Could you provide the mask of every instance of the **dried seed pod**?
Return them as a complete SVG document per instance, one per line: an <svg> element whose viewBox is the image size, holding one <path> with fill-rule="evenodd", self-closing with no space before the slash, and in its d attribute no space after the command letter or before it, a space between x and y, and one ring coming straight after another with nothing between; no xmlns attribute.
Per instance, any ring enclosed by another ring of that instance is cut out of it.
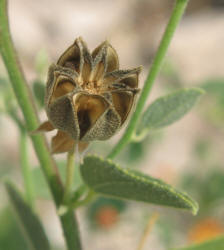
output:
<svg viewBox="0 0 224 250"><path fill-rule="evenodd" d="M51 65L49 69L46 91L45 102L46 111L49 120L40 126L36 131L49 131L53 129L58 129L58 133L52 140L52 149L54 153L57 153L69 151L75 143L79 143L81 152L91 140L107 140L117 132L125 122L133 107L136 95L138 91L138 79L141 69L140 67L128 70L119 70L119 63L117 54L114 48L106 41L96 48L91 54L82 38L78 38L61 56L56 64Z"/></svg>

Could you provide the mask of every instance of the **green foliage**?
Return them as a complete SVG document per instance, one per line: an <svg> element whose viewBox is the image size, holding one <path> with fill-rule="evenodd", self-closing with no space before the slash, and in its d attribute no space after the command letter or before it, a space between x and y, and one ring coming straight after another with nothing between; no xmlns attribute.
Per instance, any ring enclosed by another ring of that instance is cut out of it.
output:
<svg viewBox="0 0 224 250"><path fill-rule="evenodd" d="M204 116L214 125L218 127L223 128L224 116L223 110L224 108L224 79L211 79L207 81L201 84L200 83L200 87L204 89L209 94L207 94L202 106L201 110L202 110Z"/></svg>
<svg viewBox="0 0 224 250"><path fill-rule="evenodd" d="M34 213L21 196L20 194L11 183L7 182L6 182L5 186L11 202L19 219L21 225L23 226L24 232L30 245L30 249L37 250L41 249L42 250L50 250L50 248L49 243L39 219Z"/></svg>
<svg viewBox="0 0 224 250"><path fill-rule="evenodd" d="M224 249L224 237L222 236L223 237L219 237L215 239L204 242L199 244L195 244L191 246L182 248L176 248L172 250L220 250Z"/></svg>
<svg viewBox="0 0 224 250"><path fill-rule="evenodd" d="M211 209L217 206L218 203L224 201L224 173L222 170L218 170L214 166L214 170L210 170L210 171L206 176L199 178L198 175L192 174L194 173L187 175L189 176L184 176L182 183L183 190L184 189L188 189L188 191L190 191L194 192L197 198L200 205L200 211L201 213L207 210L207 209Z"/></svg>
<svg viewBox="0 0 224 250"><path fill-rule="evenodd" d="M51 199L51 195L46 181L44 177L43 173L40 167L40 165L32 170L33 179L34 183L34 190L36 197L41 198L47 199ZM82 183L80 176L79 168L77 165L76 167L73 181L74 180L72 188L75 189L79 187ZM62 162L58 162L58 168L61 178L62 176L63 181L65 181L66 173L66 162L64 161L60 161Z"/></svg>
<svg viewBox="0 0 224 250"><path fill-rule="evenodd" d="M218 96L223 100L224 96L224 79L213 79L209 80L201 84L200 87L205 90L208 94Z"/></svg>
<svg viewBox="0 0 224 250"><path fill-rule="evenodd" d="M5 207L5 208L1 210L0 215L0 249L3 250L29 250L29 249L25 241L22 233L10 208L9 207Z"/></svg>
<svg viewBox="0 0 224 250"><path fill-rule="evenodd" d="M197 214L198 207L197 203L185 194L176 190L172 187L170 185L166 184L160 180L151 177L136 171L128 169L123 169L114 164L113 162L108 160L104 160L98 157L94 156L87 156L84 161L80 168L81 174L85 183L92 189L96 192L104 195L108 195L117 198L140 201L161 205L168 206L190 210L193 214Z"/></svg>
<svg viewBox="0 0 224 250"><path fill-rule="evenodd" d="M200 198L204 205L208 205L207 206L212 203L215 204L215 202L220 201L220 200L224 201L224 172L219 170L214 170L213 172L209 173L208 174L205 179L202 183L202 187L198 189L198 190L202 191L200 193Z"/></svg>
<svg viewBox="0 0 224 250"><path fill-rule="evenodd" d="M95 190L102 194L115 196L115 197L147 202L191 210L195 214L197 211L197 204L186 195L177 191L170 186L160 181L135 171L121 169L111 162L102 160L96 157L86 157L82 166L82 175L86 183ZM32 131L38 126L39 120L36 114L34 103L24 76L20 68L19 59L16 54L9 30L9 24L7 12L7 0L0 0L0 51L8 73L13 90L24 117L25 123L21 122L14 107L8 108L8 112L20 128L24 129L24 124L28 131ZM134 113L128 127L121 140L117 144L111 152L110 157L117 155L125 145L129 143L132 135L135 129L152 87L158 74L170 43L176 29L184 12L188 2L187 0L176 1L169 21L157 51L150 71L144 85ZM50 247L39 220L12 184L6 182L6 188L12 204L29 239L30 246L33 250L37 249L48 250ZM62 199L62 192L63 190L59 184L61 180L59 175L56 174L54 162L43 137L34 134L31 138L39 161L54 199L55 207L60 207ZM69 210L63 215L58 214L64 234L66 243L66 248L70 250L81 250L78 228L73 211ZM165 111L160 113L160 122L152 119L153 123L148 124L148 120L140 123L140 132L148 130L152 128L159 128L170 124L181 117L185 111L181 108L181 112L164 119L163 114L167 115L166 108ZM48 66L46 53L42 52L37 58L36 65L36 70L38 73L38 81L42 81ZM39 82L34 84L34 92L40 105L43 105L43 87ZM71 171L67 171L67 177L72 177ZM141 153L141 148L139 148L139 156ZM41 185L39 182L39 189Z"/></svg>
<svg viewBox="0 0 224 250"><path fill-rule="evenodd" d="M182 89L174 92L168 95L161 97L156 100L151 104L149 106L143 114L139 124L137 128L137 135L141 136L143 134L147 134L149 130L159 129L169 125L173 123L183 117L194 105L198 99L203 93L203 90L196 88L190 88L188 89Z"/></svg>
<svg viewBox="0 0 224 250"><path fill-rule="evenodd" d="M40 108L44 107L44 102L45 90L45 86L42 81L38 80L35 80L33 83L33 89L34 95Z"/></svg>

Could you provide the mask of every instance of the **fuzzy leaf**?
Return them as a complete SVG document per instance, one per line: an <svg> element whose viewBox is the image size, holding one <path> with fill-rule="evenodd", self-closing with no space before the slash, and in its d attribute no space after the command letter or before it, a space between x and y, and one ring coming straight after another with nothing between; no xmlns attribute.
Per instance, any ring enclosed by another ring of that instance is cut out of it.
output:
<svg viewBox="0 0 224 250"><path fill-rule="evenodd" d="M48 241L41 223L39 219L34 213L24 200L21 195L11 183L7 182L5 184L7 192L14 209L24 230L24 232L27 237L30 247L29 249L36 250L50 250L49 242Z"/></svg>
<svg viewBox="0 0 224 250"><path fill-rule="evenodd" d="M208 241L202 242L204 243L194 244L194 245L182 248L176 248L172 250L219 250L224 249L224 237L222 236L223 237L218 237L214 239Z"/></svg>
<svg viewBox="0 0 224 250"><path fill-rule="evenodd" d="M120 168L111 161L102 159L96 156L87 156L84 160L83 164L81 165L80 170L84 182L92 189L96 192L105 195L111 196L116 198L140 201L159 205L168 206L190 210L193 214L197 214L198 207L197 203L194 201L187 195L174 189L174 188L160 180L151 177L139 172L133 170Z"/></svg>
<svg viewBox="0 0 224 250"><path fill-rule="evenodd" d="M152 103L146 110L143 114L137 129L137 134L147 133L149 130L162 128L171 124L183 117L194 105L200 96L204 93L202 89L196 88L191 88L187 89L182 89L174 92L170 94L159 98Z"/></svg>

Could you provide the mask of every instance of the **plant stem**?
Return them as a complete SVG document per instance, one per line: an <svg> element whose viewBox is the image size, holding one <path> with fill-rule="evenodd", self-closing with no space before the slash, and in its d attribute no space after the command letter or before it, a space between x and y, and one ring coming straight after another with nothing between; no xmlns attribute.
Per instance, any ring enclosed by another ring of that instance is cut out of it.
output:
<svg viewBox="0 0 224 250"><path fill-rule="evenodd" d="M78 227L78 223L75 217L74 216L74 211L69 210L68 212L58 217L60 217L60 218L64 233L66 240L67 249L70 250L82 250L82 246L81 245L79 232Z"/></svg>
<svg viewBox="0 0 224 250"><path fill-rule="evenodd" d="M38 127L39 123L36 110L32 98L31 93L29 89L24 76L20 67L18 60L11 38L9 31L8 23L7 10L7 4L6 0L0 0L0 50L3 60L8 71L12 86L18 102L22 110L28 131L32 131ZM53 166L54 163L51 157L49 151L45 148L47 147L46 142L42 136L36 135L32 136L32 140L39 159L43 168L43 170L48 180L51 184L50 185L55 187L56 191L60 185L58 185L60 182ZM59 189L57 194L53 194L58 201L59 199Z"/></svg>
<svg viewBox="0 0 224 250"><path fill-rule="evenodd" d="M89 190L86 196L87 197L85 197L81 200L77 200L73 202L72 203L70 199L70 203L68 203L69 201L66 202L69 204L62 205L60 208L59 206L58 212L59 216L63 216L65 214L70 211L72 211L78 208L78 207L86 205L95 198L97 197L95 192L91 190Z"/></svg>
<svg viewBox="0 0 224 250"><path fill-rule="evenodd" d="M68 202L70 197L72 184L73 182L74 171L75 157L75 144L72 149L68 152L67 157L66 174L66 180L64 192L64 196L63 199L64 203Z"/></svg>
<svg viewBox="0 0 224 250"><path fill-rule="evenodd" d="M128 126L125 132L122 137L116 145L109 154L107 158L114 158L123 148L130 140L144 107L152 87L159 72L164 58L175 31L183 15L188 2L188 0L176 0L176 2L169 21L161 41L158 49L154 58L151 68L147 77L136 107L136 109L132 116Z"/></svg>
<svg viewBox="0 0 224 250"><path fill-rule="evenodd" d="M28 158L27 138L27 136L25 130L20 130L20 163L22 170L23 177L25 190L26 194L26 199L30 207L34 208L34 191L33 187L31 170Z"/></svg>
<svg viewBox="0 0 224 250"><path fill-rule="evenodd" d="M83 200L76 201L75 203L71 205L70 209L75 209L81 206L82 206L86 205L96 197L96 193L91 190L89 190L88 194L86 196Z"/></svg>
<svg viewBox="0 0 224 250"><path fill-rule="evenodd" d="M18 58L15 51L9 30L7 11L7 0L0 0L0 52L2 56L4 62L9 75L10 80L19 105L23 113L26 124L26 127L28 131L34 130L38 127L39 123L34 103L32 98L30 89L29 89L24 76L21 69ZM54 159L52 158L47 145L46 140L43 136L39 135L32 135L31 137L33 145L40 163L41 167L43 171L57 207L59 206L62 200L63 192L63 188L59 177ZM70 212L60 217L62 227L63 227L64 234L68 250L81 250L81 244L79 239L78 228L76 220L74 213Z"/></svg>

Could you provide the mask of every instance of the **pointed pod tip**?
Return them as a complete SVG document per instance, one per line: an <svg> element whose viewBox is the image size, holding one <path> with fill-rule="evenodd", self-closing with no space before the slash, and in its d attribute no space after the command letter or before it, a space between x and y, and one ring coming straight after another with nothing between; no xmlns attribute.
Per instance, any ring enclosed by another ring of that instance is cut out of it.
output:
<svg viewBox="0 0 224 250"><path fill-rule="evenodd" d="M107 38L103 43L104 44L108 46L111 46Z"/></svg>
<svg viewBox="0 0 224 250"><path fill-rule="evenodd" d="M83 42L83 38L80 36L74 40L76 41L74 42L79 42L77 41L82 42Z"/></svg>
<svg viewBox="0 0 224 250"><path fill-rule="evenodd" d="M77 38L76 38L74 42L73 46L78 46L80 49L87 48L86 42L84 40L81 36Z"/></svg>
<svg viewBox="0 0 224 250"><path fill-rule="evenodd" d="M141 72L143 68L143 65L139 65L141 66L137 67L138 71L138 73L142 73Z"/></svg>
<svg viewBox="0 0 224 250"><path fill-rule="evenodd" d="M107 39L101 43L100 46L102 50L107 50L105 49L112 48L114 50L115 50Z"/></svg>

